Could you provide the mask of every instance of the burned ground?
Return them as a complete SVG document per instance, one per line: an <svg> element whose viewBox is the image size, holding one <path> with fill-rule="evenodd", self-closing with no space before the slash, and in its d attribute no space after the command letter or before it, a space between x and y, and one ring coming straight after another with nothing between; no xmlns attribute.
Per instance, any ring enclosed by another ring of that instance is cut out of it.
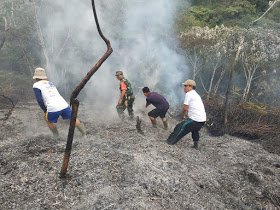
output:
<svg viewBox="0 0 280 210"><path fill-rule="evenodd" d="M83 139L77 131L75 135L67 178L63 179L59 178L59 174L62 163L67 134L68 125L60 121L58 125L61 132L59 139L54 139L51 135L43 120L42 114L35 103L17 105L9 119L2 123L0 141L0 178L1 182L0 209L275 209L280 208L280 154L268 152L263 144L229 136L215 137L209 136L204 129L201 134L200 150L193 149L190 134L173 146L164 143L170 132L159 128L152 128L146 120L146 116L141 116L144 135L137 133L135 122L126 120L122 122L113 116L113 120L97 119L98 114L81 112L88 131L87 137Z"/></svg>

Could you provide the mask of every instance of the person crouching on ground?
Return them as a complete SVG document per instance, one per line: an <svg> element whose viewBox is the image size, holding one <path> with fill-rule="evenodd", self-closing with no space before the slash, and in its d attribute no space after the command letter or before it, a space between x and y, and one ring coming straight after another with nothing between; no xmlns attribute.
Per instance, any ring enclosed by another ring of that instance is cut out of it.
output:
<svg viewBox="0 0 280 210"><path fill-rule="evenodd" d="M123 119L124 119L124 110L127 108L130 119L133 119L134 117L133 107L133 103L135 99L135 97L133 94L133 92L131 84L124 76L122 71L117 71L115 75L118 80L120 81L120 85L119 90L120 88L120 94L117 106L116 107L117 112L120 118Z"/></svg>
<svg viewBox="0 0 280 210"><path fill-rule="evenodd" d="M55 137L58 137L59 135L57 128L55 124L60 116L64 119L71 119L71 109L68 104L64 99L59 93L57 89L53 83L47 80L47 76L43 68L36 68L33 77L36 81L33 85L33 89L38 103L41 108L45 114L45 119L49 128L52 132ZM76 119L76 126L83 136L86 134L85 128L83 124L81 123L79 119Z"/></svg>
<svg viewBox="0 0 280 210"><path fill-rule="evenodd" d="M194 80L186 80L183 84L184 86L185 98L183 107L182 116L184 120L178 124L176 126L173 131L168 138L167 141L168 144L173 145L177 143L180 139L190 132L192 133L192 138L194 143L193 147L197 149L198 147L199 135L199 131L202 127L204 124L206 120L206 114L205 110L204 105L201 98L197 92L195 91L196 87L196 84Z"/></svg>
<svg viewBox="0 0 280 210"><path fill-rule="evenodd" d="M153 126L153 127L157 127L156 122L156 118L159 117L160 117L163 123L164 127L164 129L168 130L168 125L167 121L166 116L165 116L169 108L169 104L165 98L161 95L156 92L150 92L149 88L148 87L144 87L142 90L144 95L146 96L146 108L151 104L156 107L156 108L149 112L148 115L150 119Z"/></svg>

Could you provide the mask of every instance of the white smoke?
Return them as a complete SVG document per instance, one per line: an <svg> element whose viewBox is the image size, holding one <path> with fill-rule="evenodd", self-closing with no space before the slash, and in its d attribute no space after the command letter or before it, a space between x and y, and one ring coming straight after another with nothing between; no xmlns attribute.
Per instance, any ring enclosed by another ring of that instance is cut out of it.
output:
<svg viewBox="0 0 280 210"><path fill-rule="evenodd" d="M117 102L119 94L118 83L114 75L117 70L122 69L126 77L133 85L135 94L142 100L142 87L149 86L152 91L157 91L166 97L169 101L171 105L178 102L178 96L181 97L183 92L180 84L185 80L188 72L184 57L180 53L180 49L178 49L175 31L175 22L178 0L101 0L96 2L96 5L100 26L103 33L110 41L114 51L88 83L78 97L82 102L85 97L93 105L102 109L106 106L114 111L114 107ZM90 0L49 0L42 3L39 10L40 23L45 40L51 65L48 73L50 78L64 94L68 96L89 70L106 51L106 46L102 39L98 35L94 19Z"/></svg>

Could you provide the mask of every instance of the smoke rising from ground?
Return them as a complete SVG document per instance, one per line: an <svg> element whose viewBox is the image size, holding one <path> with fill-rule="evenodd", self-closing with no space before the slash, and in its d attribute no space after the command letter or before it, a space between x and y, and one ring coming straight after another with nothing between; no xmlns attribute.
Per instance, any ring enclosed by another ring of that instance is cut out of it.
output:
<svg viewBox="0 0 280 210"><path fill-rule="evenodd" d="M149 86L151 90L158 91L167 97L171 104L176 104L183 94L180 84L186 79L188 70L183 58L177 45L174 20L176 16L177 0L157 0L153 1L145 0L104 0L100 1L96 1L96 7L99 19L100 25L104 35L110 40L114 51L86 86L79 97L83 102L85 97L93 104L101 109L107 109L114 110L119 95L118 82L114 75L117 70L123 70L126 78L130 80L133 86L138 99L144 100L141 90L143 86ZM67 98L88 71L106 51L106 45L99 36L95 24L90 0L75 1L63 0L58 1L54 0L50 0L43 2L38 10L38 14L50 61L50 67L47 71L49 77L58 87Z"/></svg>

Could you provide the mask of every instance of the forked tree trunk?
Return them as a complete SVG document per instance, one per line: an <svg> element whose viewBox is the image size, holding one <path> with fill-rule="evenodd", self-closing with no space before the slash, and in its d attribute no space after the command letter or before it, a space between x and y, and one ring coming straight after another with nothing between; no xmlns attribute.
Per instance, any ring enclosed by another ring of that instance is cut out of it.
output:
<svg viewBox="0 0 280 210"><path fill-rule="evenodd" d="M214 91L213 92L215 96L217 92L223 77L224 77L225 72L225 68L224 67L220 74L220 76L214 87Z"/></svg>
<svg viewBox="0 0 280 210"><path fill-rule="evenodd" d="M230 68L229 81L227 90L226 95L225 103L224 107L224 133L228 132L227 131L228 120L229 104L230 99L232 91L233 81L232 82L233 78L234 69L239 57L240 52L242 48L244 40L244 37L242 37L240 43L234 60Z"/></svg>
<svg viewBox="0 0 280 210"><path fill-rule="evenodd" d="M250 56L245 53L242 53L241 57L242 59L242 64L245 76L246 82L245 88L244 88L241 101L242 103L247 101L253 79L256 72L259 66L259 62L256 61L250 62Z"/></svg>

